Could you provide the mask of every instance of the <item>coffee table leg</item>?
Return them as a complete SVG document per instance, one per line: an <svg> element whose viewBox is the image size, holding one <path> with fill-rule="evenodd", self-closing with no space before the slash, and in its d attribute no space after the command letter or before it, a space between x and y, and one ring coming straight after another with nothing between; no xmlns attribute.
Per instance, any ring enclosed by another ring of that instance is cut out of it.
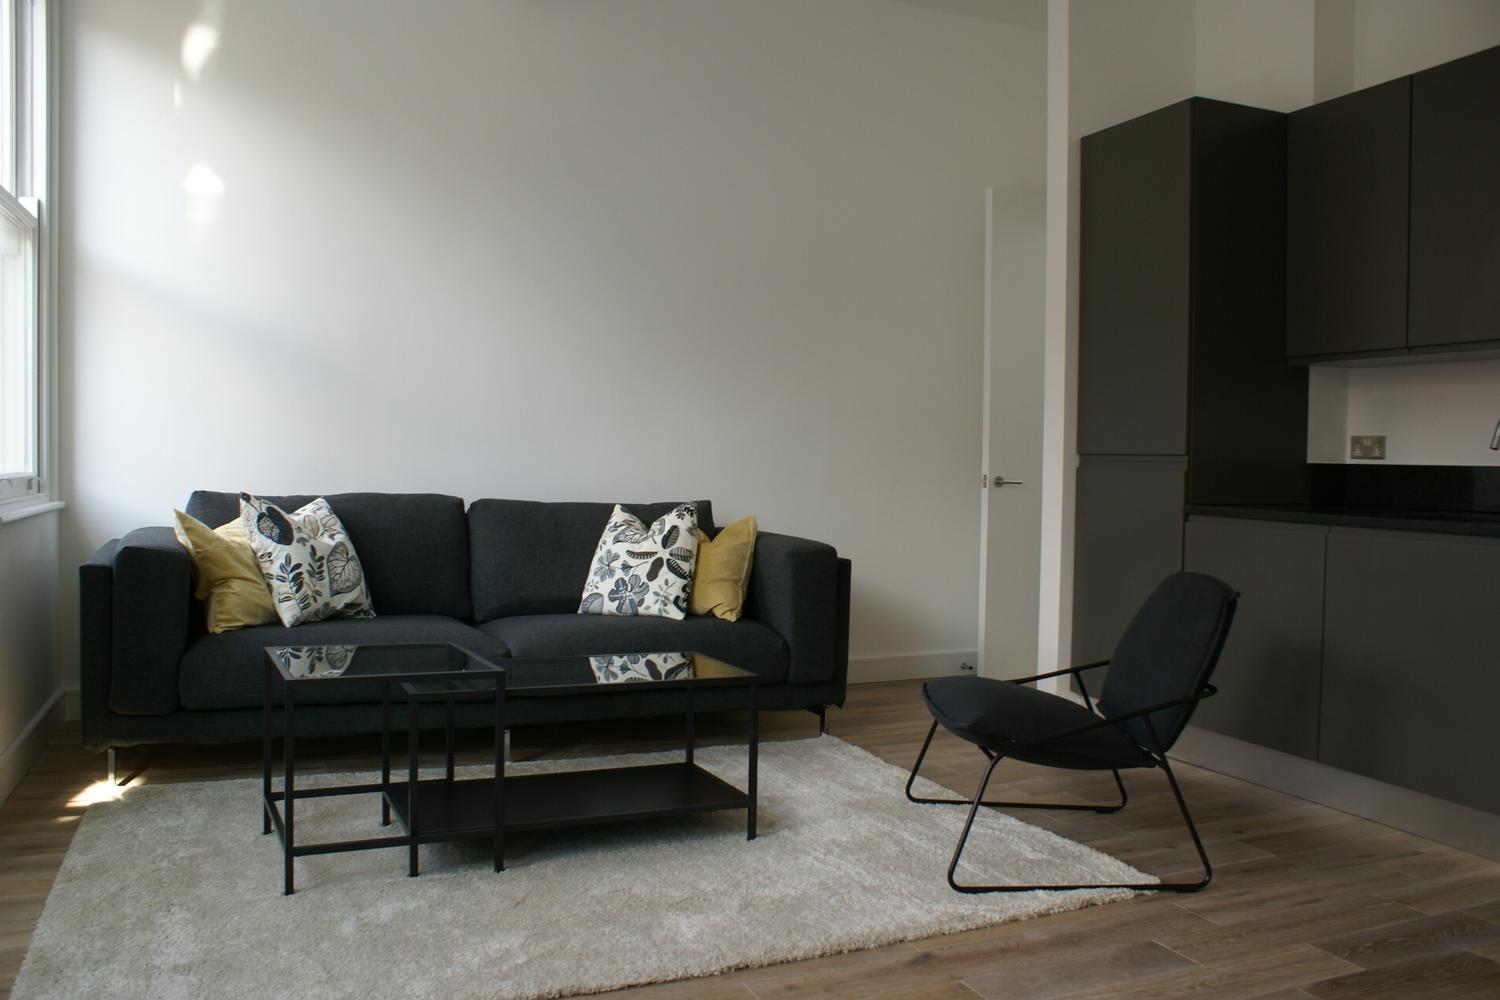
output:
<svg viewBox="0 0 1500 1000"><path fill-rule="evenodd" d="M416 877L419 873L418 811L417 796L418 770L418 745L419 737L418 718L420 701L408 695L407 702L409 714L408 775L409 877Z"/></svg>
<svg viewBox="0 0 1500 1000"><path fill-rule="evenodd" d="M265 666L263 689L262 730L263 769L262 779L263 801L262 805L263 823L262 835L269 835L272 829L271 807L272 809L272 744L271 727L272 669L268 662Z"/></svg>
<svg viewBox="0 0 1500 1000"><path fill-rule="evenodd" d="M494 706L494 786L493 793L494 813L493 817L494 827L494 869L497 873L504 871L504 846L505 818L504 799L505 751L504 701L505 697L504 678L499 678L495 681Z"/></svg>
<svg viewBox="0 0 1500 1000"><path fill-rule="evenodd" d="M381 796L381 826L390 826L390 804L389 800L390 786L391 713L390 696L390 684L382 684L382 711L381 744L382 773L381 778L382 791Z"/></svg>
<svg viewBox="0 0 1500 1000"><path fill-rule="evenodd" d="M686 763L690 764L694 763L695 729L694 685L690 683L685 687L686 695L686 712L685 731L686 753L685 757Z"/></svg>
<svg viewBox="0 0 1500 1000"><path fill-rule="evenodd" d="M283 741L284 763L284 821L285 829L284 852L284 895L291 895L294 891L294 868L295 778L294 694L292 684L284 685L284 726Z"/></svg>
<svg viewBox="0 0 1500 1000"><path fill-rule="evenodd" d="M445 745L446 780L451 783L455 780L455 704L453 699L449 698L446 702L446 722Z"/></svg>
<svg viewBox="0 0 1500 1000"><path fill-rule="evenodd" d="M758 762L758 684L751 683L748 752L748 768L747 791L748 799L747 840L754 840L757 834L756 828Z"/></svg>

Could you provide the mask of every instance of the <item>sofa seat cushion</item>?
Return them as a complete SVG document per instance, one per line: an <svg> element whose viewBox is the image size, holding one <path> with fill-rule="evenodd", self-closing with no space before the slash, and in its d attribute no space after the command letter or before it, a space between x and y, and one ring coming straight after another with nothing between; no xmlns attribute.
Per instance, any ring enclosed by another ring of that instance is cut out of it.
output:
<svg viewBox="0 0 1500 1000"><path fill-rule="evenodd" d="M264 674L264 649L269 646L292 645L404 643L454 643L486 658L501 659L508 653L501 641L453 618L433 615L384 615L371 619L334 619L305 624L290 630L279 625L258 626L215 635L200 635L189 644L179 666L179 696L183 707L192 710L250 708L262 705ZM307 685L300 688L301 700L321 703L378 702L379 689L331 684L324 689Z"/></svg>
<svg viewBox="0 0 1500 1000"><path fill-rule="evenodd" d="M1102 726L1075 735L1019 749L1012 747L1098 723L1101 717L1069 699L1020 684L974 676L954 676L924 683L922 694L934 719L955 735L990 751L1005 752L1006 756L1052 767L1089 770L1154 766L1152 761L1119 725Z"/></svg>
<svg viewBox="0 0 1500 1000"><path fill-rule="evenodd" d="M465 619L471 617L468 522L462 498L430 494L346 493L326 495L328 504L343 526L359 559L375 610L379 615L396 614L445 615ZM239 494L195 491L188 500L186 512L212 528L239 516ZM278 496L259 497L286 511L294 511L317 497L308 495Z"/></svg>
<svg viewBox="0 0 1500 1000"><path fill-rule="evenodd" d="M480 624L479 629L505 646L513 657L680 651L696 651L753 672L766 684L785 681L789 659L785 642L776 632L751 619L732 623L712 617L690 616L681 621L650 617L611 617L573 614L523 615Z"/></svg>

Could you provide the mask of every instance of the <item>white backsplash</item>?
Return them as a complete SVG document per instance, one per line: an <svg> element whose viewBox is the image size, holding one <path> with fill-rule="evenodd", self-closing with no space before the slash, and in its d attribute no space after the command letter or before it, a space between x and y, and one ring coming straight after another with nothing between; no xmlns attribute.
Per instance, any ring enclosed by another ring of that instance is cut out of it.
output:
<svg viewBox="0 0 1500 1000"><path fill-rule="evenodd" d="M1309 462L1347 462L1350 434L1387 436L1386 464L1500 466L1500 454L1487 446L1500 415L1500 358L1434 363L1409 363L1354 368L1317 366L1310 370L1308 450Z"/></svg>

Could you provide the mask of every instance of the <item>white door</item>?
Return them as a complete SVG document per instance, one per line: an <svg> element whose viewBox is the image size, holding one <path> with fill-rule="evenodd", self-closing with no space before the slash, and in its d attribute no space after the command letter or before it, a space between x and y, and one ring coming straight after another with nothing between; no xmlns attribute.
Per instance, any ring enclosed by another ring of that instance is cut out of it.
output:
<svg viewBox="0 0 1500 1000"><path fill-rule="evenodd" d="M983 426L980 470L974 479L982 494L978 657L981 676L1009 678L1037 673L1037 654L1041 524L1042 401L1044 353L1043 302L1045 236L1044 193L991 188L985 192L986 236Z"/></svg>

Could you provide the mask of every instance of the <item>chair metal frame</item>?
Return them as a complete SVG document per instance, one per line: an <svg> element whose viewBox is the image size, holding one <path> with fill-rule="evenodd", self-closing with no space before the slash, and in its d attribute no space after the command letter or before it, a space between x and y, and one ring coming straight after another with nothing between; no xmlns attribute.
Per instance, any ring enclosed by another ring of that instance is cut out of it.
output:
<svg viewBox="0 0 1500 1000"><path fill-rule="evenodd" d="M1006 757L1104 727L1143 717L1155 747L1162 746L1151 716L1160 711L1192 705L1218 692L1212 684L1205 683L1198 691L1187 696L1114 716L1101 716L1094 722L1026 741L1012 740L1002 749L979 748L990 762L972 799L943 799L914 796L912 789L939 724L935 719L913 766L904 793L913 803L969 805L967 819L947 870L947 881L954 890L966 893L1023 892L1044 890L1123 889L1147 891L1197 892L1208 885L1213 875L1210 861L1164 750L1136 743L1152 764L1163 769L1204 870L1201 880L1190 882L972 885L959 883L954 876L980 807L1088 811L1103 814L1119 812L1129 800L1118 768L1109 768L1121 795L1119 803L1108 805L996 801L982 799L997 765ZM1074 678L1090 713L1096 710L1083 679L1083 672L1108 665L1112 661L1104 660L1010 681L1016 684L1032 684L1045 679L1067 676Z"/></svg>

